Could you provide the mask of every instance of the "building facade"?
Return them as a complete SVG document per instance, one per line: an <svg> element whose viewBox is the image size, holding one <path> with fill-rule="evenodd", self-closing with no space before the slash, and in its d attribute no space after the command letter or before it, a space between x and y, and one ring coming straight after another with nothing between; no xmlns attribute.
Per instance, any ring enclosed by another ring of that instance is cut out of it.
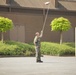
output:
<svg viewBox="0 0 76 75"><path fill-rule="evenodd" d="M51 29L50 24L53 19L59 17L64 17L70 20L72 27L69 31L65 32L63 32L63 42L74 42L75 38L75 31L76 15L76 1L74 0L0 0L0 16L8 17L8 18L12 19L12 20L14 24L14 26L12 30L8 31L5 33L4 34L4 39L6 40L10 40L22 42L33 42L34 36L35 36L35 32L38 32L36 31L40 32L42 29L44 21L48 7L48 5L43 4L48 1L50 2L49 11L45 27L44 32L42 39L42 41L48 41L55 42L59 42L60 33L59 32L51 31Z"/></svg>

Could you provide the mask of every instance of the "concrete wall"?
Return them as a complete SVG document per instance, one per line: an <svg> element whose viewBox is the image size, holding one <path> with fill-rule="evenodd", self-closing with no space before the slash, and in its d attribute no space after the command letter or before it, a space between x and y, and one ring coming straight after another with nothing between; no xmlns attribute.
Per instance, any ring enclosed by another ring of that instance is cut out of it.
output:
<svg viewBox="0 0 76 75"><path fill-rule="evenodd" d="M42 13L43 12L36 13L35 11L34 13L30 11L30 12L25 13L11 12L13 13L8 12L4 13L6 12L0 12L0 16L8 17L8 18L12 19L14 24L14 28L13 29L9 31L4 34L5 36L5 40L8 40L6 39L11 40L23 42L33 42L34 36L35 36L35 32L39 31L40 32L42 28L43 24L44 17ZM63 41L70 42L74 42L74 30L76 17L72 14L73 15L68 15L64 13L60 14L61 12L50 11L48 16L45 28L43 38L42 36L42 41L46 41L59 42L59 36L60 36L59 32L57 32L51 31L50 23L54 18L62 16L68 18L71 22L73 27L67 32L63 32Z"/></svg>

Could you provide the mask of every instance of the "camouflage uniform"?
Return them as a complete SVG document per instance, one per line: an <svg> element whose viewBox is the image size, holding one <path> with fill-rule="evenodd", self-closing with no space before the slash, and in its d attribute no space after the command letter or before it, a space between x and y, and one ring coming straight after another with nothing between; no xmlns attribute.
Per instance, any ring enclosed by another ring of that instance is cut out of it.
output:
<svg viewBox="0 0 76 75"><path fill-rule="evenodd" d="M37 62L41 61L41 57L40 46L40 40L42 36L43 32L42 34L42 31L39 37L35 36L34 41L36 53L36 62Z"/></svg>

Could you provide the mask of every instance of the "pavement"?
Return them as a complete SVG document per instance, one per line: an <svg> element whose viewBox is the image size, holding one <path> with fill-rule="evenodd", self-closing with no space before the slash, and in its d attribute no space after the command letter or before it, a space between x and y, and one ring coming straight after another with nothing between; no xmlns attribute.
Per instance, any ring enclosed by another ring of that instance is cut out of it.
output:
<svg viewBox="0 0 76 75"><path fill-rule="evenodd" d="M38 63L34 62L36 61L35 57L10 57L0 58L0 75L76 75L76 57L62 57L48 56L44 56L43 58L42 56L43 63Z"/></svg>

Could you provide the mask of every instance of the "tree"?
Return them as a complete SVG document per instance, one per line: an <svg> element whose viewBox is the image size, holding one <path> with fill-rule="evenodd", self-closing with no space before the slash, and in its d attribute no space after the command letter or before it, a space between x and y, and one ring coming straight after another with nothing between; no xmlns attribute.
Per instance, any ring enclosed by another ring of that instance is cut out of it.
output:
<svg viewBox="0 0 76 75"><path fill-rule="evenodd" d="M2 43L4 38L3 35L3 33L7 31L8 30L10 30L13 26L13 24L12 20L8 19L9 18L0 17L0 26L1 38Z"/></svg>
<svg viewBox="0 0 76 75"><path fill-rule="evenodd" d="M69 20L63 17L58 17L60 18L55 18L51 23L50 25L52 29L52 31L60 31L60 44L62 44L62 33L63 31L67 31L71 28L71 24Z"/></svg>

